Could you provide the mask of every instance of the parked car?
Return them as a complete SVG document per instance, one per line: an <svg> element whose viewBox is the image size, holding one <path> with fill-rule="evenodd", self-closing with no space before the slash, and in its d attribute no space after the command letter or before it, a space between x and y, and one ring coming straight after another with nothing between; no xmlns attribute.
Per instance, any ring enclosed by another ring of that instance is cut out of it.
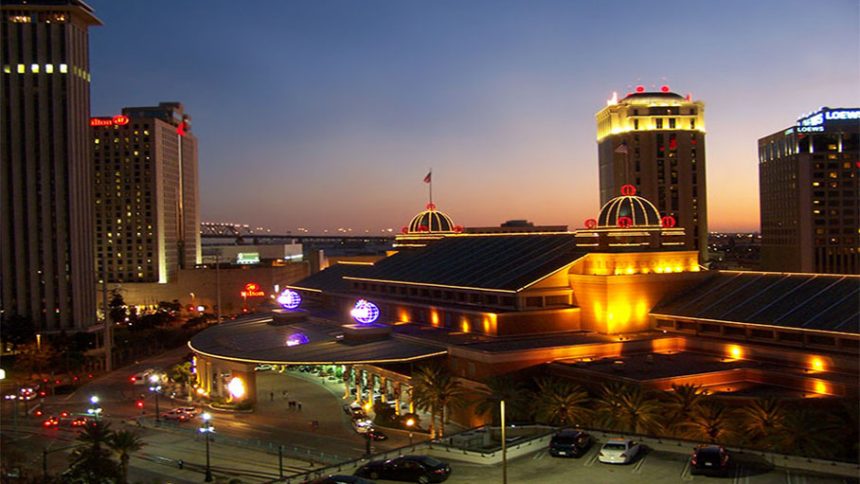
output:
<svg viewBox="0 0 860 484"><path fill-rule="evenodd" d="M388 437L380 430L373 428L369 428L364 435L374 441L382 441L387 440Z"/></svg>
<svg viewBox="0 0 860 484"><path fill-rule="evenodd" d="M381 479L416 482L424 484L432 482L444 482L451 473L450 465L429 456L409 455L386 460L372 461L359 468L355 473L356 476L374 479Z"/></svg>
<svg viewBox="0 0 860 484"><path fill-rule="evenodd" d="M363 434L369 431L372 427L372 420L368 419L354 419L353 422L353 426L357 433Z"/></svg>
<svg viewBox="0 0 860 484"><path fill-rule="evenodd" d="M602 447L598 456L598 460L603 463L618 464L629 464L641 450L641 445L633 440L621 438L611 438Z"/></svg>
<svg viewBox="0 0 860 484"><path fill-rule="evenodd" d="M189 406L185 406L187 407L179 407L174 410L177 410L186 413L190 418L194 418L195 417L201 413L201 410L197 407Z"/></svg>
<svg viewBox="0 0 860 484"><path fill-rule="evenodd" d="M149 379L150 375L154 374L156 370L151 368L142 371L130 376L129 380L135 385L150 385Z"/></svg>
<svg viewBox="0 0 860 484"><path fill-rule="evenodd" d="M50 428L57 428L59 425L59 420L58 418L54 416L50 416L50 417L46 419L42 422L43 427Z"/></svg>
<svg viewBox="0 0 860 484"><path fill-rule="evenodd" d="M728 452L723 447L716 445L701 445L695 448L690 460L690 468L691 474L698 474L724 476L728 475L730 463L730 457Z"/></svg>
<svg viewBox="0 0 860 484"><path fill-rule="evenodd" d="M355 404L344 404L343 407L344 413L354 419L359 418L366 418L366 414L363 409L359 406Z"/></svg>
<svg viewBox="0 0 860 484"><path fill-rule="evenodd" d="M178 409L173 409L169 411L162 413L161 418L167 420L181 422L189 421L191 417L186 413Z"/></svg>
<svg viewBox="0 0 860 484"><path fill-rule="evenodd" d="M564 429L553 436L550 442L549 451L550 455L556 457L581 457L591 446L593 441L590 435L584 432L573 429Z"/></svg>
<svg viewBox="0 0 860 484"><path fill-rule="evenodd" d="M308 484L375 484L375 482L357 476L341 475L332 475L327 477L313 480L308 482Z"/></svg>
<svg viewBox="0 0 860 484"><path fill-rule="evenodd" d="M274 370L274 366L269 364L260 364L255 367L256 372L257 371L270 371Z"/></svg>

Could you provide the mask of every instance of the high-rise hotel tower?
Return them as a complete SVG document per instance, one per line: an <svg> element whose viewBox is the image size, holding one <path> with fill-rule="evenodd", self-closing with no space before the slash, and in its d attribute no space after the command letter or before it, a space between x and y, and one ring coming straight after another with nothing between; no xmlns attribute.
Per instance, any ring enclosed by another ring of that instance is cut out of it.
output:
<svg viewBox="0 0 860 484"><path fill-rule="evenodd" d="M97 263L100 274L105 274L109 282L174 282L180 268L192 268L201 262L201 251L198 182L198 154L196 137L191 132L190 118L180 103L164 102L157 106L124 108L121 115L91 118L93 160L95 169Z"/></svg>
<svg viewBox="0 0 860 484"><path fill-rule="evenodd" d="M670 91L669 86L662 86L658 92L649 92L642 86L637 86L634 91L619 100L616 94L607 102L607 106L596 114L601 205L619 194L623 185L630 184L635 186L638 194L652 201L664 217L671 216L677 225L686 229L685 246L700 253L700 262L705 262L707 257L707 198L706 185L704 105L701 101L692 101L689 95L684 97Z"/></svg>
<svg viewBox="0 0 860 484"><path fill-rule="evenodd" d="M762 268L767 271L860 274L860 108L822 109L799 119L796 124L760 139L758 143L762 246Z"/></svg>
<svg viewBox="0 0 860 484"><path fill-rule="evenodd" d="M16 316L31 317L40 332L82 329L96 322L93 235L93 173L90 158L89 130L90 82L88 50L88 28L101 24L90 7L80 0L4 0L0 6L0 131L0 288L0 315L4 320Z"/></svg>

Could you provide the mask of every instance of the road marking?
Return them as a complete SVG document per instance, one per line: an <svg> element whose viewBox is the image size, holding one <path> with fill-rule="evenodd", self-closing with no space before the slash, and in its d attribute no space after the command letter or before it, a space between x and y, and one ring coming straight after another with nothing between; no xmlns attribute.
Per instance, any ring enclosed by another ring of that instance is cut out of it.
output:
<svg viewBox="0 0 860 484"><path fill-rule="evenodd" d="M695 478L692 476L690 464L689 460L687 460L685 464L683 471L682 469L681 476L682 480L691 481Z"/></svg>
<svg viewBox="0 0 860 484"><path fill-rule="evenodd" d="M643 465L645 461L648 456L648 453L643 451L640 458L636 463L633 468L631 472L637 474L641 474L641 470Z"/></svg>
<svg viewBox="0 0 860 484"><path fill-rule="evenodd" d="M735 472L733 478L733 484L746 484L750 482L749 475L745 471L745 467L739 463L735 468Z"/></svg>
<svg viewBox="0 0 860 484"><path fill-rule="evenodd" d="M546 454L546 452L545 450L541 450L534 454L533 459L534 460L539 460L543 458Z"/></svg>
<svg viewBox="0 0 860 484"><path fill-rule="evenodd" d="M591 454L588 459L584 464L584 466L589 467L593 466L596 461L597 461L599 454L599 450L597 446L594 446L594 447Z"/></svg>

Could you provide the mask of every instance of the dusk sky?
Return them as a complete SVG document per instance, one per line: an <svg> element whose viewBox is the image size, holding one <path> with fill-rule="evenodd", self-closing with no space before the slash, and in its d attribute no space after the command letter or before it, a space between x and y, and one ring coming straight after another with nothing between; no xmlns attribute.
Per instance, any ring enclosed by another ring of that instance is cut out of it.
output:
<svg viewBox="0 0 860 484"><path fill-rule="evenodd" d="M860 107L860 6L856 0L794 1L485 1L145 1L90 0L104 26L90 30L92 115L115 115L124 106L156 105L160 100L184 103L199 142L201 219L264 225L279 233L305 226L313 233L349 226L356 233L404 226L427 203L427 185L421 181L432 166L434 201L459 224L467 226L497 225L511 218L578 228L599 210L595 114L616 90L621 97L639 83L655 90L662 84L705 103L707 182L710 230L759 230L756 139L788 127L801 115L822 107Z"/></svg>

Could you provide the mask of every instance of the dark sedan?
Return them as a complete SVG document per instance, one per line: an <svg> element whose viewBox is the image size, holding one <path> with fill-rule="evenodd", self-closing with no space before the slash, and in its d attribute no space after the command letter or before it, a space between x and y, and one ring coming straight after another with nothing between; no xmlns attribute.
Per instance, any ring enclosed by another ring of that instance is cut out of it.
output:
<svg viewBox="0 0 860 484"><path fill-rule="evenodd" d="M580 457L585 453L592 444L592 439L589 434L578 430L570 429L565 429L553 436L550 442L549 451L550 455L557 457Z"/></svg>
<svg viewBox="0 0 860 484"><path fill-rule="evenodd" d="M452 472L449 465L432 457L410 455L412 456L404 456L384 461L372 461L358 469L355 473L356 476L374 479L381 479L416 482L424 484L434 482L444 482Z"/></svg>
<svg viewBox="0 0 860 484"><path fill-rule="evenodd" d="M698 474L722 476L728 475L730 463L730 458L728 453L723 447L716 445L702 445L695 448L690 460L690 468L691 474Z"/></svg>

